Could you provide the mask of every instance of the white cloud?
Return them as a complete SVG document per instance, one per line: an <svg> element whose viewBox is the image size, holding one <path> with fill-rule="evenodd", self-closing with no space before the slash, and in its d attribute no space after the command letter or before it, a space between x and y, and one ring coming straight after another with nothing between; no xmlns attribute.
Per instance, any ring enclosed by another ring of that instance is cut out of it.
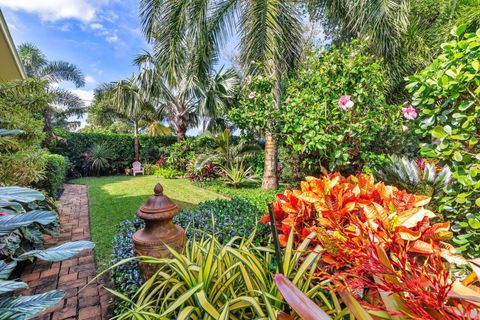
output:
<svg viewBox="0 0 480 320"><path fill-rule="evenodd" d="M93 1L87 0L29 0L0 0L0 6L14 10L21 10L38 14L43 21L56 21L64 19L77 19L83 21L91 21L96 16L96 7Z"/></svg>
<svg viewBox="0 0 480 320"><path fill-rule="evenodd" d="M94 91L92 90L74 89L70 89L70 91L74 93L80 97L84 102L86 106L89 106L93 100L94 98Z"/></svg>
<svg viewBox="0 0 480 320"><path fill-rule="evenodd" d="M111 43L115 43L119 41L119 38L117 34L112 34L110 35L105 38L107 42Z"/></svg>
<svg viewBox="0 0 480 320"><path fill-rule="evenodd" d="M104 26L102 24L98 23L94 23L89 26L94 30L103 30L104 28Z"/></svg>
<svg viewBox="0 0 480 320"><path fill-rule="evenodd" d="M64 24L60 26L59 30L63 32L68 32L72 29L71 28L69 24Z"/></svg>
<svg viewBox="0 0 480 320"><path fill-rule="evenodd" d="M14 10L21 10L37 14L44 21L56 21L64 19L75 19L88 22L95 18L97 10L96 2L91 0L41 0L43 1L35 0L0 0L0 6Z"/></svg>
<svg viewBox="0 0 480 320"><path fill-rule="evenodd" d="M85 78L86 85L87 84L96 84L97 82L95 78L93 76L87 75Z"/></svg>

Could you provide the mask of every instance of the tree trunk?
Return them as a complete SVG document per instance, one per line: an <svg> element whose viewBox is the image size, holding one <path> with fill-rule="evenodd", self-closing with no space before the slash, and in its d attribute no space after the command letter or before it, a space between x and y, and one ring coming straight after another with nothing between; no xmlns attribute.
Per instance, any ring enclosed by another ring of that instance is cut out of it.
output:
<svg viewBox="0 0 480 320"><path fill-rule="evenodd" d="M43 114L44 120L44 131L46 135L43 144L44 148L48 148L54 138L53 129L53 116L51 110L46 109Z"/></svg>
<svg viewBox="0 0 480 320"><path fill-rule="evenodd" d="M264 174L262 184L262 190L273 190L278 188L278 148L277 141L272 132L267 131L265 135L266 140L265 143L265 151ZM273 107L278 110L281 104L282 94L282 85L281 72L277 66L275 72L276 79L274 91L275 102Z"/></svg>
<svg viewBox="0 0 480 320"><path fill-rule="evenodd" d="M262 184L262 189L267 190L272 190L277 189L278 185L277 168L278 155L277 154L277 145L276 140L272 133L268 132L265 135L266 140L265 141L265 153L264 172Z"/></svg>
<svg viewBox="0 0 480 320"><path fill-rule="evenodd" d="M180 124L176 126L176 130L177 142L183 141L186 137L187 127L184 125Z"/></svg>
<svg viewBox="0 0 480 320"><path fill-rule="evenodd" d="M134 147L135 161L139 161L140 160L139 149L138 130L138 121L134 121Z"/></svg>

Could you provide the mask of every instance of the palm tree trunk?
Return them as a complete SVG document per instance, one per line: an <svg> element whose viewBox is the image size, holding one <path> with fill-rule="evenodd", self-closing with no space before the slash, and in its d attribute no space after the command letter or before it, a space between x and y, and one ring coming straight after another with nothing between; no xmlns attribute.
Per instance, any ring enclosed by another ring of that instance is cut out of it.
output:
<svg viewBox="0 0 480 320"><path fill-rule="evenodd" d="M177 142L179 142L185 140L186 136L187 128L187 126L181 123L176 126L176 130Z"/></svg>
<svg viewBox="0 0 480 320"><path fill-rule="evenodd" d="M140 157L139 152L139 148L138 131L138 121L134 121L134 145L135 161L139 161Z"/></svg>
<svg viewBox="0 0 480 320"><path fill-rule="evenodd" d="M278 188L278 174L277 170L278 166L278 146L277 141L272 132L267 131L265 135L265 151L264 170L264 174L262 182L262 190L273 190ZM281 72L277 66L275 69L276 81L275 83L274 94L275 100L274 107L277 111L280 106L282 97L282 93Z"/></svg>
<svg viewBox="0 0 480 320"><path fill-rule="evenodd" d="M45 110L43 114L44 120L44 131L46 135L44 140L43 145L47 149L54 138L53 129L53 116L51 111L47 109L48 110Z"/></svg>

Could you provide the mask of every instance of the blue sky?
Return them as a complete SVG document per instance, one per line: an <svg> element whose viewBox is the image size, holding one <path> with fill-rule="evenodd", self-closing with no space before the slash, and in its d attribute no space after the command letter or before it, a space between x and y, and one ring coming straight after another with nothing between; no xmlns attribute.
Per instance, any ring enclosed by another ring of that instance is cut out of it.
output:
<svg viewBox="0 0 480 320"><path fill-rule="evenodd" d="M0 4L16 46L26 41L37 45L46 55L49 60L64 60L75 64L82 70L86 77L87 83L85 87L74 90L87 102L91 99L93 89L101 83L113 81L128 77L135 72L136 68L132 64L133 58L144 49L149 49L141 32L138 16L138 1L102 0L0 0Z"/></svg>

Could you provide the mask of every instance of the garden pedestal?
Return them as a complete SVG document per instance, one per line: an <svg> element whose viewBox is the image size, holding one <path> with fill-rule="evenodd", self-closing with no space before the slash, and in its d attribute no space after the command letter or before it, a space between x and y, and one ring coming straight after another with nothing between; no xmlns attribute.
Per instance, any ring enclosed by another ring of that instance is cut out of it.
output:
<svg viewBox="0 0 480 320"><path fill-rule="evenodd" d="M158 183L154 189L154 193L136 213L137 216L145 221L145 228L139 230L133 235L134 251L137 256L148 256L160 258L164 258L171 257L171 253L167 248L167 246L181 252L186 240L185 232L180 226L173 224L172 219L181 209L169 198L163 194L163 187ZM141 274L144 280L149 279L157 270L156 264L140 263L140 268Z"/></svg>

